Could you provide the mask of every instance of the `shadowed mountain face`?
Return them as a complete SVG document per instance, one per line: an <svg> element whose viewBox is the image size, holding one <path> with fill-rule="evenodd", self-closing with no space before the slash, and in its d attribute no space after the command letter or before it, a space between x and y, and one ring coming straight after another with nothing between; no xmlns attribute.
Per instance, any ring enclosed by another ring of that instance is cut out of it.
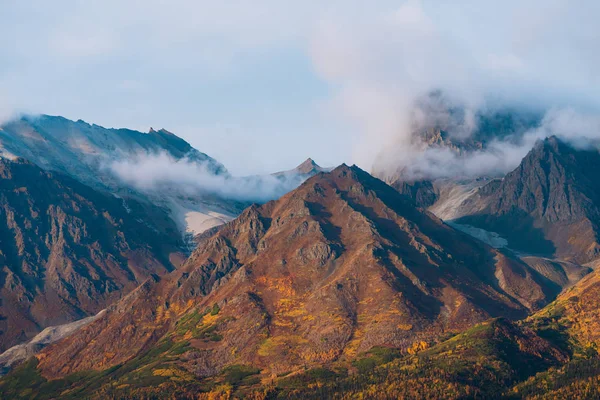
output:
<svg viewBox="0 0 600 400"><path fill-rule="evenodd" d="M509 241L509 247L526 252L543 254L583 263L597 258L600 251L598 240L598 224L600 220L600 182L597 178L597 172L600 168L600 154L596 149L582 150L575 149L555 137L551 137L537 144L523 160L517 169L508 174L502 181L494 181L480 189L478 193L460 206L464 209L471 209L471 215L461 218L457 222L481 227L487 230L497 232Z"/></svg>
<svg viewBox="0 0 600 400"><path fill-rule="evenodd" d="M360 353L382 344L406 351L422 341L434 340L445 332L456 332L494 316L521 317L543 305L552 291L541 277L527 266L451 228L432 215L421 212L392 188L358 168L343 165L328 173L318 174L280 200L249 208L237 219L202 236L198 247L181 269L161 278L153 277L107 311L102 317L73 335L49 347L38 355L40 372L47 378L59 378L79 371L102 370L122 365L114 379L135 379L141 369L151 374L161 364L196 379L215 375L228 366L243 364L261 369L264 374L282 374L309 366L354 359Z"/></svg>
<svg viewBox="0 0 600 400"><path fill-rule="evenodd" d="M425 209L435 204L438 199L438 194L432 182L428 180L414 181L409 181L397 180L390 184L401 194L405 196L410 200L418 207Z"/></svg>
<svg viewBox="0 0 600 400"><path fill-rule="evenodd" d="M0 159L0 350L32 337L45 327L75 320L94 314L121 297L122 293L133 289L152 274L160 274L173 270L179 259L178 252L182 245L175 225L162 210L131 200L127 201L95 190L59 173L47 172L26 161Z"/></svg>

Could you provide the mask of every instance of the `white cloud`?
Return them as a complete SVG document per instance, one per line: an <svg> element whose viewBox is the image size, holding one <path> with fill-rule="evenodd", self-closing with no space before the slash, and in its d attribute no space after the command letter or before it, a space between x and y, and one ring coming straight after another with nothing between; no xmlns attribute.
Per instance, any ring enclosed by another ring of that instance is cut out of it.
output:
<svg viewBox="0 0 600 400"><path fill-rule="evenodd" d="M205 165L186 158L176 160L165 153L157 154L140 154L128 160L122 159L111 163L105 167L126 183L143 191L170 191L174 193L191 194L205 193L214 194L229 199L263 202L277 198L298 186L304 180L300 177L295 175L277 177L268 175L241 177L233 177L229 175L214 175Z"/></svg>

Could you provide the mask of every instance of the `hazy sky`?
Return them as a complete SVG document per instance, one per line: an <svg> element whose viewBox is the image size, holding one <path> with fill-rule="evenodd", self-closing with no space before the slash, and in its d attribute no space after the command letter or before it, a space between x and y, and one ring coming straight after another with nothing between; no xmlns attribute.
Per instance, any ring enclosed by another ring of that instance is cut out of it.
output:
<svg viewBox="0 0 600 400"><path fill-rule="evenodd" d="M596 112L600 107L600 2L596 0L410 1L225 0L66 1L0 0L0 119L18 111L59 115L112 127L126 127L147 131L149 127L169 129L225 164L235 174L259 173L291 168L310 156L324 166L355 162L368 169L383 147L404 134L406 111L414 97L434 88L442 88L465 104L476 106L490 100L546 107L574 107Z"/></svg>

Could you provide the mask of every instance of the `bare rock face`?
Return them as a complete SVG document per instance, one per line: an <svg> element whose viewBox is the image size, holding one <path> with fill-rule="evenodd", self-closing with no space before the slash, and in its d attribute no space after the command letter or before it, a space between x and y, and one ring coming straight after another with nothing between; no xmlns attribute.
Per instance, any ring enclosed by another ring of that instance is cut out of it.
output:
<svg viewBox="0 0 600 400"><path fill-rule="evenodd" d="M152 278L112 307L100 318L73 335L48 347L38 355L39 369L44 376L52 379L87 370L102 370L131 362L148 363L148 353L158 365L165 356L171 365L197 377L213 376L228 365L243 364L256 366L268 374L279 374L310 366L322 365L341 359L352 359L358 354L380 344L406 350L419 341L433 341L443 332L455 332L492 317L518 318L543 306L554 293L527 265L495 250L446 225L432 215L421 211L391 187L356 167L342 165L329 173L318 174L281 199L249 208L235 220L202 236L198 248L181 268L161 278Z"/></svg>
<svg viewBox="0 0 600 400"><path fill-rule="evenodd" d="M538 142L517 168L500 181L494 181L481 188L477 194L468 200L474 211L468 216L460 218L457 222L481 227L496 232L508 239L510 247L529 253L551 256L580 263L591 261L600 255L600 246L598 242L598 228L600 220L600 183L597 178L597 172L600 167L600 153L595 149L575 149L554 136L542 141ZM462 208L468 208L469 204L463 204Z"/></svg>
<svg viewBox="0 0 600 400"><path fill-rule="evenodd" d="M0 159L0 350L32 338L45 327L62 324L95 314L141 283L152 273L162 274L173 270L177 253L181 245L176 225L160 210L131 200L126 201L97 191L61 174L48 172L26 161ZM151 224L143 221L155 217Z"/></svg>

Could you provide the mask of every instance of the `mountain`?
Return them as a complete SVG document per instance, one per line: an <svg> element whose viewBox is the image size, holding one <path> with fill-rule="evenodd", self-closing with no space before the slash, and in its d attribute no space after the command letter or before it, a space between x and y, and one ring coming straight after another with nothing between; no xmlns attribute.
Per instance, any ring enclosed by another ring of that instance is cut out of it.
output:
<svg viewBox="0 0 600 400"><path fill-rule="evenodd" d="M183 244L175 224L162 209L130 199L126 200L88 187L69 177L56 172L48 172L23 159L9 160L0 157L0 351L31 338L45 327L65 323L95 314L153 275L172 271L182 260L181 248Z"/></svg>
<svg viewBox="0 0 600 400"><path fill-rule="evenodd" d="M291 170L283 171L272 174L276 177L285 178L283 177L297 176L301 178L306 179L320 172L327 172L332 169L327 168L323 168L318 165L313 159L309 158L303 162L295 168Z"/></svg>
<svg viewBox="0 0 600 400"><path fill-rule="evenodd" d="M600 182L597 178L597 172L600 167L600 154L597 149L577 149L555 137L551 137L537 143L522 161L520 165L503 179L490 182L460 205L461 209L469 210L469 215L459 218L456 222L486 229L497 233L508 241L508 246L517 250L582 263L592 261L600 255L600 247L598 240L600 217Z"/></svg>
<svg viewBox="0 0 600 400"><path fill-rule="evenodd" d="M108 309L104 315L82 329L41 351L32 367L41 380L69 386L72 393L106 393L108 380L138 396L163 382L162 391L181 378L188 384L180 390L190 390L230 375L244 379L260 372L262 379L351 359L380 345L393 347L404 353L493 317L520 318L544 305L555 294L544 278L522 263L455 230L433 216L417 209L394 189L356 167L341 166L329 173L320 173L277 201L248 208L235 220L202 235L197 249L181 268L164 277L152 276L142 285ZM84 374L99 385L83 388L69 377Z"/></svg>
<svg viewBox="0 0 600 400"><path fill-rule="evenodd" d="M207 169L216 174L222 174L228 172L222 165L205 154L198 151L185 141L172 133L162 129L157 131L151 128L148 133L144 133L127 129L108 129L79 120L75 122L59 116L39 115L41 116L26 116L7 122L0 126L0 145L2 157L7 158L22 157L38 165L43 169L57 171L67 174L96 188L114 187L116 183L105 168L111 161L129 158L142 154L155 154L163 152L177 160L184 158L206 165Z"/></svg>
<svg viewBox="0 0 600 400"><path fill-rule="evenodd" d="M46 170L61 172L97 190L106 190L126 198L134 198L138 201L165 208L176 223L182 233L197 234L211 227L229 221L241 212L249 203L219 196L207 190L176 182L158 182L147 187L139 183L140 178L151 179L141 171L149 164L163 163L167 169L178 163L187 169L206 176L224 179L230 176L224 166L209 156L195 149L187 142L165 129L155 130L151 128L147 133L126 129L107 129L95 124L89 124L81 120L75 122L58 116L41 115L37 116L25 116L0 125L0 156L7 159L24 158ZM118 172L137 171L141 173L125 180Z"/></svg>

